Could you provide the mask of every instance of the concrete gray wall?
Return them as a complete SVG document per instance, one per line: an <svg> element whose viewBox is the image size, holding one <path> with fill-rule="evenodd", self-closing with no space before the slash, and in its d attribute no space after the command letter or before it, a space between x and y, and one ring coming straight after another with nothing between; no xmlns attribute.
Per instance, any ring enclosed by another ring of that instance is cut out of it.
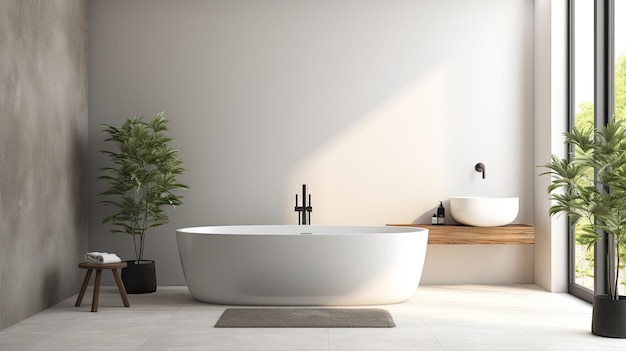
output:
<svg viewBox="0 0 626 351"><path fill-rule="evenodd" d="M87 247L86 189L84 179L85 150L87 137L87 0L0 0L0 330L76 293L80 287L81 273L76 266Z"/></svg>
<svg viewBox="0 0 626 351"><path fill-rule="evenodd" d="M309 184L314 204L313 222L317 224L347 224L428 223L435 206L453 196L520 196L522 206L516 223L533 224L534 176L533 142L534 21L533 0L421 0L319 1L247 0L215 1L179 0L91 0L89 11L89 174L90 204L89 245L91 250L114 251L126 259L132 259L132 238L108 233L111 228L100 223L108 212L95 198L104 185L96 180L99 168L107 163L98 151L104 148L101 123L119 124L132 115L150 116L165 110L178 149L189 172L179 179L192 187L185 194L185 204L171 213L171 223L148 233L145 257L157 260L157 278L160 285L185 284L177 250L174 229L188 226L230 224L297 224L293 198L304 182ZM486 246L438 247L428 252L423 283L533 283L533 248L520 245L513 247ZM473 167L478 161L487 164L487 179L483 180Z"/></svg>

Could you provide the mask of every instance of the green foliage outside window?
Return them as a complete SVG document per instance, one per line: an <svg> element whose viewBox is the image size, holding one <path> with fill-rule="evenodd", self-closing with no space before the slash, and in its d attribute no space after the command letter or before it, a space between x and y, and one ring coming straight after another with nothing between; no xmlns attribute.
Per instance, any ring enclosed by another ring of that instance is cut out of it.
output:
<svg viewBox="0 0 626 351"><path fill-rule="evenodd" d="M585 286L592 287L594 273L593 252L586 249L593 243L588 236L582 235L584 226L588 224L586 220L582 220L577 223L575 231L576 235L577 253L575 263L575 267L576 281ZM626 51L617 58L615 68L615 110L614 119L619 120L626 121ZM578 111L575 117L575 128L582 130L592 129L594 126L594 106L593 102L583 102L578 105ZM621 276L625 278L620 283L622 291L626 287L626 272ZM620 266L623 271L625 262L622 262ZM574 152L581 153L578 149Z"/></svg>

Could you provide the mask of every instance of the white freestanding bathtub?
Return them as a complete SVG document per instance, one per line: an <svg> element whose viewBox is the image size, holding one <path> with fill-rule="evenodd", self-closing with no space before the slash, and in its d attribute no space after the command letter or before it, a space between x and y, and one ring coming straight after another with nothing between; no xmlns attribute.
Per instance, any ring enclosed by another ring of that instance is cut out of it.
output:
<svg viewBox="0 0 626 351"><path fill-rule="evenodd" d="M406 300L414 294L420 281L427 246L428 230L423 228L374 226L265 225L261 226L212 226L177 229L177 240L182 267L190 292L195 299L209 303L237 305L370 305L398 303Z"/></svg>

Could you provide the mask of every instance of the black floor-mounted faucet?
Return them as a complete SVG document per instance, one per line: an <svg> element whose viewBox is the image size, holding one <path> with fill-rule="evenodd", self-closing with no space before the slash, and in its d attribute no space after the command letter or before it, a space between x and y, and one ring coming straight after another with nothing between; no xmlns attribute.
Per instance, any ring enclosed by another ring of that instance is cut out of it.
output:
<svg viewBox="0 0 626 351"><path fill-rule="evenodd" d="M308 206L307 203L307 185L303 183L302 188L302 206L298 206L298 194L296 194L296 202L295 211L298 212L298 225L306 225L311 223L311 214L312 210L311 201L311 194L308 194ZM306 220L308 216L308 221Z"/></svg>

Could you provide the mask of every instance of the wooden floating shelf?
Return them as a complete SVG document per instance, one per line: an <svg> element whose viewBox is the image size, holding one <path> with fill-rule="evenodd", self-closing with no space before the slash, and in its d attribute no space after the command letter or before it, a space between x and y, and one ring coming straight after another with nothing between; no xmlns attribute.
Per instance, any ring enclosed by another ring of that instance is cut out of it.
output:
<svg viewBox="0 0 626 351"><path fill-rule="evenodd" d="M429 237L428 244L435 244L437 245L446 244L534 244L534 227L529 225L513 224L496 227L476 227L461 225L437 225L415 224L388 224L388 226L398 226L421 227L429 230Z"/></svg>

